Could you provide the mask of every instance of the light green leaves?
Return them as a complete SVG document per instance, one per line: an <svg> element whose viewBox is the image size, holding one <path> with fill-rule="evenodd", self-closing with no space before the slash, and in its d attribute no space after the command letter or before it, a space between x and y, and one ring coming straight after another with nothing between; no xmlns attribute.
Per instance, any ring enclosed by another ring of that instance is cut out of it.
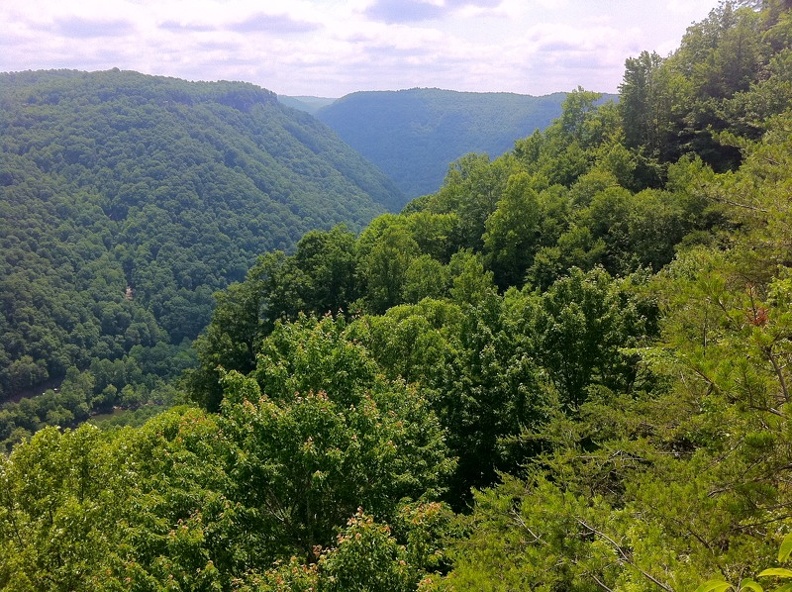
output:
<svg viewBox="0 0 792 592"><path fill-rule="evenodd" d="M727 582L720 580L709 580L697 588L695 592L724 592L730 589L734 587Z"/></svg>
<svg viewBox="0 0 792 592"><path fill-rule="evenodd" d="M734 589L733 585L725 581L716 579L712 579L705 582L696 589L696 592L725 592L730 589ZM784 579L792 579L792 570L787 568L779 567L771 567L763 570L757 574L757 577L774 577ZM784 538L779 548L778 555L778 561L783 562L787 560L792 552L792 533L788 533ZM763 587L753 579L747 578L741 581L739 586L734 592L764 592ZM789 592L792 588L792 583L787 583L778 588L773 592Z"/></svg>
<svg viewBox="0 0 792 592"><path fill-rule="evenodd" d="M739 589L740 592L744 591L749 590L753 592L763 592L763 589L761 585L755 581L751 579L746 578L741 581Z"/></svg>
<svg viewBox="0 0 792 592"><path fill-rule="evenodd" d="M769 568L762 571L758 574L757 573L758 577L778 577L787 579L792 578L792 570L785 568L776 567L774 568Z"/></svg>
<svg viewBox="0 0 792 592"><path fill-rule="evenodd" d="M709 580L701 585L696 590L696 592L724 592L730 589L734 589L733 585L722 580L715 579ZM764 592L762 586L754 580L745 578L741 581L739 586L734 592L745 592L749 591L754 592ZM764 572L757 575L762 576ZM773 570L764 570L767 572Z"/></svg>
<svg viewBox="0 0 792 592"><path fill-rule="evenodd" d="M783 562L787 560L792 552L792 533L788 533L784 538L778 552L778 561Z"/></svg>

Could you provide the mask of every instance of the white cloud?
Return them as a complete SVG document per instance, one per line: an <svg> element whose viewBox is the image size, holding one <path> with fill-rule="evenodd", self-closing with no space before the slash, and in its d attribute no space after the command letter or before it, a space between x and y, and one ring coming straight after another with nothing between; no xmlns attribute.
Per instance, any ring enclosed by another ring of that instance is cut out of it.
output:
<svg viewBox="0 0 792 592"><path fill-rule="evenodd" d="M621 79L624 60L644 49L665 53L676 47L689 22L705 17L717 0L603 0L597 4L585 0L414 0L410 2L386 0L270 0L256 3L249 0L83 0L80 4L58 0L0 0L0 71L61 67L83 69L118 68L197 79L243 79L281 93L338 96L356 90L433 86L459 90L504 91L540 94L582 86L595 90L614 91ZM399 14L409 3L415 14Z"/></svg>

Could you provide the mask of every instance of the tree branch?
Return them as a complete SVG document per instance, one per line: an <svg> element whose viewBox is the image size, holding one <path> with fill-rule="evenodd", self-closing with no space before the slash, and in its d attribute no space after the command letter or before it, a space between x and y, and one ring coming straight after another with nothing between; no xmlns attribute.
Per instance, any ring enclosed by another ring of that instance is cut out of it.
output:
<svg viewBox="0 0 792 592"><path fill-rule="evenodd" d="M517 522L533 537L536 542L546 545L547 543L528 526L516 510L512 511L512 515Z"/></svg>
<svg viewBox="0 0 792 592"><path fill-rule="evenodd" d="M591 526L577 517L576 521L590 532L600 537L610 544L618 553L624 562L631 566L647 579L662 589L666 592L674 592L673 588L662 582L638 566L632 559L629 553L618 543L610 537L601 531Z"/></svg>
<svg viewBox="0 0 792 592"><path fill-rule="evenodd" d="M589 574L598 586L602 588L605 592L614 592L614 591L593 574Z"/></svg>
<svg viewBox="0 0 792 592"><path fill-rule="evenodd" d="M769 213L769 210L748 204L741 203L732 201L725 198L719 197L708 197L713 201L729 205L740 208L758 212L766 214Z"/></svg>

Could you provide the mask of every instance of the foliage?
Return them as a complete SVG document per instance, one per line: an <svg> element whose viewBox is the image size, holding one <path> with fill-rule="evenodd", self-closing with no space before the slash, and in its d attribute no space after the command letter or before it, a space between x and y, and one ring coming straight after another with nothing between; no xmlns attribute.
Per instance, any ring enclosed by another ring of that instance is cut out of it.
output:
<svg viewBox="0 0 792 592"><path fill-rule="evenodd" d="M467 93L428 88L396 91L358 92L343 97L317 111L317 117L339 134L341 138L392 178L406 197L411 198L435 192L441 185L449 164L468 153L485 153L496 157L510 150L515 140L538 129L544 129L558 116L565 94L557 93L540 97L507 93ZM389 208L395 211L404 206L404 201L393 201Z"/></svg>
<svg viewBox="0 0 792 592"><path fill-rule="evenodd" d="M638 57L627 60L620 105L625 124L627 145L641 150L643 154L671 163L688 151L693 151L719 171L736 168L742 158L740 152L727 143L719 143L717 133L726 130L757 139L765 130L765 120L789 108L788 76L777 69L788 56L788 47L781 42L789 30L789 7L781 1L770 0L761 3L761 10L735 2L721 2L705 20L689 28L679 49L666 59L644 52Z"/></svg>
<svg viewBox="0 0 792 592"><path fill-rule="evenodd" d="M404 213L378 216L359 236L342 227L308 232L292 250L265 253L241 281L218 293L213 320L196 343L197 366L186 379L186 395L163 387L162 398L188 397L200 406L167 410L138 427L39 428L46 422L67 425L119 400L144 401L145 395L129 385L166 369L171 346L137 344L116 355L87 357L85 371L70 370L60 390L10 405L0 413L0 426L9 454L0 458L0 587L11 589L270 590L553 590L638 592L687 590L724 592L731 587L760 592L766 581L791 575L783 566L768 568L781 544L780 564L790 553L792 438L790 418L792 269L789 203L792 147L786 97L763 102L761 125L745 114L785 85L789 2L722 3L705 22L692 26L678 51L664 60L647 53L627 63L622 104L598 104L598 95L581 89L567 96L561 118L499 159L470 154L453 164L439 192L416 200ZM43 372L35 358L22 356L1 366L22 379ZM108 329L135 317L135 297L105 311ZM222 100L253 109L244 92Z"/></svg>
<svg viewBox="0 0 792 592"><path fill-rule="evenodd" d="M164 352L196 337L211 317L213 293L242 278L259 253L275 249L292 249L304 232L346 222L356 229L384 210L383 204L397 193L387 180L309 116L283 108L269 91L241 83L195 83L116 71L90 73L61 71L3 74L0 83L0 308L0 400L44 391L51 380L56 386L71 366L85 371L95 362L115 362L127 356L148 359L174 356L175 350ZM178 362L169 369L151 363L142 373L167 379L179 373ZM321 284L312 287L332 300L337 286ZM305 236L303 251L337 248L330 245L309 245L310 236Z"/></svg>

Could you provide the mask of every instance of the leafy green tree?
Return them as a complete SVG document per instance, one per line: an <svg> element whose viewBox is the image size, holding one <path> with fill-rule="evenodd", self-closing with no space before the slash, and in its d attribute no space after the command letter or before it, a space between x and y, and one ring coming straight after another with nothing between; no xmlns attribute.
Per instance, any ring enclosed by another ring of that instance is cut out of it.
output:
<svg viewBox="0 0 792 592"><path fill-rule="evenodd" d="M628 273L637 267L632 260L634 254L630 247L629 213L633 200L629 191L613 184L608 188L595 194L589 206L579 214L578 224L589 230L592 238L596 241L600 241L604 251L598 261L609 271L614 274Z"/></svg>
<svg viewBox="0 0 792 592"><path fill-rule="evenodd" d="M510 177L504 195L498 203L497 208L487 220L486 231L483 236L485 253L500 287L515 286L520 287L527 269L531 266L537 237L539 215L538 196L531 186L531 179L526 172Z"/></svg>
<svg viewBox="0 0 792 592"><path fill-rule="evenodd" d="M330 553L322 557L320 565L325 583L321 588L330 592L338 591L381 592L407 592L415 589L416 580L415 573L407 563L408 556L404 547L398 544L392 536L387 525L376 524L372 518L359 510L347 523L347 527L337 539L337 547Z"/></svg>
<svg viewBox="0 0 792 592"><path fill-rule="evenodd" d="M472 301L450 302L425 300L414 306L394 307L381 317L366 316L356 321L350 328L350 337L361 342L389 377L402 378L417 386L435 411L447 434L447 442L459 464L453 479L449 500L458 507L468 499L470 486L491 484L498 470L510 470L523 461L526 452L515 442L524 427L540 425L545 416L546 394L535 362L531 336L535 301L514 291L509 292L505 303L490 286Z"/></svg>
<svg viewBox="0 0 792 592"><path fill-rule="evenodd" d="M657 108L657 71L663 59L656 53L644 51L636 58L630 58L626 60L623 81L619 87L619 104L623 125L626 145L634 148L643 147L652 154L658 147L658 127L655 114L653 110Z"/></svg>
<svg viewBox="0 0 792 592"><path fill-rule="evenodd" d="M492 272L485 269L482 257L467 250L460 250L454 255L449 263L449 269L452 279L452 286L450 291L451 298L456 302L474 305L488 298L495 292L494 277Z"/></svg>
<svg viewBox="0 0 792 592"><path fill-rule="evenodd" d="M587 147L594 138L594 133L598 127L591 116L596 110L596 103L602 96L598 93L584 90L581 86L573 92L568 94L562 106L562 114L558 121L561 133L568 140L577 140L583 147Z"/></svg>
<svg viewBox="0 0 792 592"><path fill-rule="evenodd" d="M255 357L260 343L273 320L266 316L266 296L263 286L268 277L277 274L284 264L283 253L275 253L264 257L250 273L247 281L229 286L227 290L216 295L217 302L212 321L195 345L201 365L187 376L191 398L210 410L218 410L222 394L219 382L220 374L217 368L250 372L255 366Z"/></svg>
<svg viewBox="0 0 792 592"><path fill-rule="evenodd" d="M318 314L336 313L346 308L360 296L355 274L357 264L355 235L342 227L335 227L330 232L312 231L303 236L297 244L297 249L294 255L294 264L304 277L304 285L298 289L300 301L305 304L300 308L305 312L314 312Z"/></svg>
<svg viewBox="0 0 792 592"><path fill-rule="evenodd" d="M447 296L450 286L449 268L429 255L420 255L411 262L405 274L405 283L403 287L402 297L404 302L414 304L426 298L439 298Z"/></svg>
<svg viewBox="0 0 792 592"><path fill-rule="evenodd" d="M362 393L355 404L344 405L322 391L296 394L287 402L279 403L261 395L256 381L232 372L225 376L226 395L222 406L226 429L241 449L232 476L239 485L237 496L248 509L258 553L274 558L284 553L297 553L308 558L318 559L321 548L330 546L335 529L361 505L376 515L389 517L399 499L435 495L442 490L442 480L454 464L448 459L437 420L415 391L396 384L381 386L370 393Z"/></svg>
<svg viewBox="0 0 792 592"><path fill-rule="evenodd" d="M599 590L597 583L611 587L617 562L606 546L600 545L580 523L586 523L590 514L607 512L606 508L588 508L585 501L571 493L565 493L547 481L539 479L534 482L525 483L507 476L503 485L476 493L476 504L472 515L460 519L471 534L450 548L455 567L445 580L435 580L436 589L501 591L521 589L547 589L560 588L579 591ZM592 506L596 506L598 500L592 500Z"/></svg>
<svg viewBox="0 0 792 592"><path fill-rule="evenodd" d="M494 212L506 186L509 177L514 173L519 171L519 164L510 155L506 155L491 162L488 156L479 154L467 154L451 164L443 185L437 193L428 200L425 208L434 213L456 213L458 224L450 240L456 248L467 248L479 251L483 245L482 238L487 218Z"/></svg>
<svg viewBox="0 0 792 592"><path fill-rule="evenodd" d="M577 268L591 270L603 261L607 248L606 244L602 237L595 237L590 229L584 225L573 224L565 232L558 237L557 245L542 248L537 252L532 266L528 271L526 277L530 284L542 290L547 290L553 283L562 278L568 269Z"/></svg>
<svg viewBox="0 0 792 592"><path fill-rule="evenodd" d="M276 400L290 401L297 393L320 392L331 393L342 406L355 405L363 394L376 384L378 369L367 350L359 344L347 339L344 318L334 319L328 315L319 320L301 315L294 323L278 323L273 333L263 340L257 356L257 366L252 374L264 394Z"/></svg>
<svg viewBox="0 0 792 592"><path fill-rule="evenodd" d="M372 311L382 313L390 307L400 303L408 269L412 261L419 253L418 245L405 228L395 225L386 229L372 248L361 262L360 270L365 283L366 300Z"/></svg>
<svg viewBox="0 0 792 592"><path fill-rule="evenodd" d="M420 503L405 507L400 514L396 533L389 525L376 522L371 515L359 508L340 531L333 546L323 550L317 563L303 563L293 556L289 562L279 563L262 574L254 573L245 578L245 583L237 588L241 592L250 590L285 591L384 590L414 590L428 581L427 574L436 572L438 558L444 555L435 548L440 544L440 533L448 530L449 512L439 503ZM403 530L404 522L410 522Z"/></svg>
<svg viewBox="0 0 792 592"><path fill-rule="evenodd" d="M648 307L642 306L637 298L630 294L629 284L614 280L601 268L586 272L573 267L568 276L557 281L542 295L540 311L536 320L536 329L539 342L539 361L546 368L560 395L561 403L573 412L586 400L588 387L598 384L614 389L629 389L635 375L635 360L622 352L625 348L638 345L650 327L646 326Z"/></svg>
<svg viewBox="0 0 792 592"><path fill-rule="evenodd" d="M401 217L415 240L422 254L428 255L441 262L446 263L457 249L453 239L459 222L457 213L452 212L439 214L426 211L419 211L411 214L403 213Z"/></svg>
<svg viewBox="0 0 792 592"><path fill-rule="evenodd" d="M443 369L458 353L458 338L462 325L463 309L458 305L448 301L425 299L414 305L404 305L390 308L384 316L367 315L351 324L347 335L351 340L363 344L380 369L391 379L402 379L410 383L430 385L441 381Z"/></svg>

